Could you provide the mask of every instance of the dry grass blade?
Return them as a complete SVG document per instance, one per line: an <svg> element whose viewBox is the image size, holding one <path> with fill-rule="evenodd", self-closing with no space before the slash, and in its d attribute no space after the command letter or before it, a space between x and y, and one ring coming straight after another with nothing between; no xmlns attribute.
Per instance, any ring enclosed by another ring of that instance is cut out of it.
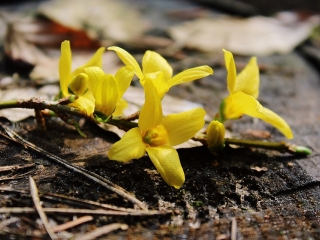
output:
<svg viewBox="0 0 320 240"><path fill-rule="evenodd" d="M81 236L75 239L78 240L90 240L95 239L101 236L109 233L115 230L120 229L124 230L128 229L128 225L127 224L113 223L99 228L87 234Z"/></svg>
<svg viewBox="0 0 320 240"><path fill-rule="evenodd" d="M36 209L46 230L51 239L56 240L54 239L58 239L54 232L53 231L50 226L47 218L40 203L40 200L38 194L38 190L36 184L34 180L31 176L29 176L30 190L33 201Z"/></svg>
<svg viewBox="0 0 320 240"><path fill-rule="evenodd" d="M53 232L60 232L68 229L81 224L89 221L93 220L93 217L91 216L84 216L82 217L81 217L75 220L62 224L52 228Z"/></svg>
<svg viewBox="0 0 320 240"><path fill-rule="evenodd" d="M138 210L135 212L126 212L101 210L81 209L58 208L57 208L43 208L44 213L48 213L71 214L79 214L94 215L98 215L119 216L140 216L142 217L149 216L166 215L171 213L171 211L164 211L150 210L148 211ZM34 208L24 207L26 208L14 207L12 208L0 208L0 214L19 213L33 213L35 212Z"/></svg>
<svg viewBox="0 0 320 240"><path fill-rule="evenodd" d="M236 240L237 238L237 224L236 219L234 216L231 221L231 235L230 239L232 240Z"/></svg>
<svg viewBox="0 0 320 240"><path fill-rule="evenodd" d="M67 168L72 170L82 175L103 186L108 189L129 200L134 204L138 206L143 210L147 211L148 210L142 202L129 193L124 189L108 180L94 173L82 168L75 166L74 166L61 158L50 153L42 149L27 141L20 136L16 133L8 128L8 127L1 125L6 132L11 138L11 140L12 140L23 145L23 146L28 147L42 154L43 154L52 160L62 165Z"/></svg>

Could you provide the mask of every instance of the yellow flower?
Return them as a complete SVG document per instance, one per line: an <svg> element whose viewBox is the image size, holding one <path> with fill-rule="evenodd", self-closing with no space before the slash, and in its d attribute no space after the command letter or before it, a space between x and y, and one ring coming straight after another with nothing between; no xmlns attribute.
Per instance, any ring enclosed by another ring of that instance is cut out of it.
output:
<svg viewBox="0 0 320 240"><path fill-rule="evenodd" d="M142 61L142 70L138 63L133 56L123 49L119 47L114 46L107 49L112 50L116 52L116 53L126 66L133 66L135 73L140 80L141 85L144 86L146 76L154 80L155 82L155 86L160 97L162 99L164 95L172 86L186 82L192 81L198 79L203 78L211 74L213 74L213 70L208 66L201 66L189 69L182 72L172 77L172 68L166 60L162 56L157 53L153 51L148 50L144 55Z"/></svg>
<svg viewBox="0 0 320 240"><path fill-rule="evenodd" d="M100 47L94 55L87 63L71 72L72 64L72 55L69 41L63 41L61 45L61 56L59 62L59 72L60 80L61 98L69 96L73 94L78 96L78 100L68 105L80 109L85 110L88 115L92 114L94 110L94 105L95 101L93 97L92 92L87 88L88 80L84 73L84 68L91 66L97 66L101 67L102 63L102 55L105 49L106 48Z"/></svg>
<svg viewBox="0 0 320 240"><path fill-rule="evenodd" d="M144 85L145 97L145 103L142 108L139 116L138 127L132 129L127 132L120 141L116 142L110 149L108 153L109 159L125 162L142 157L147 152L151 160L167 184L176 188L180 188L185 181L185 177L177 151L172 146L180 144L188 140L196 134L201 129L204 124L204 118L205 112L202 108L197 108L178 114L173 114L163 117L161 102L152 80L147 78Z"/></svg>
<svg viewBox="0 0 320 240"><path fill-rule="evenodd" d="M293 138L293 135L289 125L279 116L275 113L268 109L263 107L256 99L259 94L259 67L258 69L256 58L253 56L247 65L238 76L237 74L235 64L232 53L228 51L224 50L226 68L228 72L227 81L230 95L224 99L220 106L219 117L218 119L222 122L228 119L237 119L245 114L262 120L270 124L276 128L289 139Z"/></svg>
<svg viewBox="0 0 320 240"><path fill-rule="evenodd" d="M125 66L118 70L118 71L114 76L110 74L106 74L101 68L97 67L89 67L84 69L89 79L89 88L92 92L95 99L95 112L102 113L107 117L114 113L115 110L118 106L118 114L126 106L126 102L122 99L121 99L124 93L129 87L134 74L133 68L129 66Z"/></svg>

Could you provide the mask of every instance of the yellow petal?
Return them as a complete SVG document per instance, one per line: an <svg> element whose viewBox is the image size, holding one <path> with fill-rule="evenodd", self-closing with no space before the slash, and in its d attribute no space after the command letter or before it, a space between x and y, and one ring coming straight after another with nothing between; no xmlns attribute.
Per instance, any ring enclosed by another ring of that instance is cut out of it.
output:
<svg viewBox="0 0 320 240"><path fill-rule="evenodd" d="M139 127L141 131L146 131L160 124L163 118L163 115L161 101L157 91L152 80L148 79L145 82L144 86L145 98L145 102L140 112L138 123Z"/></svg>
<svg viewBox="0 0 320 240"><path fill-rule="evenodd" d="M177 151L173 148L168 146L161 146L157 147L147 147L146 149L149 156L151 160L160 174L167 184L174 187L178 189L182 186L185 180L185 176L180 161Z"/></svg>
<svg viewBox="0 0 320 240"><path fill-rule="evenodd" d="M60 86L63 96L64 97L68 96L68 85L70 80L71 75L72 55L70 47L70 42L66 40L67 41L63 41L61 45L61 54L59 62L59 70Z"/></svg>
<svg viewBox="0 0 320 240"><path fill-rule="evenodd" d="M121 99L117 102L115 111L113 113L114 116L121 116L123 115L123 111L128 107L128 103L123 99Z"/></svg>
<svg viewBox="0 0 320 240"><path fill-rule="evenodd" d="M74 94L79 96L84 94L87 91L88 87L88 78L87 74L83 73L82 73L78 75L77 75L70 83L68 87L71 92L72 90L71 94Z"/></svg>
<svg viewBox="0 0 320 240"><path fill-rule="evenodd" d="M94 67L94 66L92 67L84 68L84 72L87 74L88 78L88 85L89 89L93 92L94 96L96 95L97 88L100 82L104 79L106 74L105 73L100 67Z"/></svg>
<svg viewBox="0 0 320 240"><path fill-rule="evenodd" d="M133 67L129 66L125 66L125 67L120 68L117 72L115 76L116 79L118 84L118 95L119 99L117 100L120 100L123 95L130 85L132 79L134 75L134 71Z"/></svg>
<svg viewBox="0 0 320 240"><path fill-rule="evenodd" d="M276 128L289 139L293 138L293 135L289 125L279 116L275 113L268 109L263 107L256 99L249 95L245 94L241 92L236 93L231 95L225 99L225 105L224 114L227 119L233 119L241 117L244 114L248 115L252 117L258 118L270 124Z"/></svg>
<svg viewBox="0 0 320 240"><path fill-rule="evenodd" d="M72 75L76 75L80 73L84 72L84 68L91 67L91 66L102 67L102 56L105 50L105 48L104 47L100 47L95 53L89 61L80 67L79 67L73 71Z"/></svg>
<svg viewBox="0 0 320 240"><path fill-rule="evenodd" d="M187 141L195 135L199 131L200 131L204 124L204 120L205 112L202 108L194 108L194 109L181 113L175 114L171 114L165 117L162 122L166 129L168 134L170 145L173 146L178 145Z"/></svg>
<svg viewBox="0 0 320 240"><path fill-rule="evenodd" d="M259 66L258 68L256 57L252 57L249 62L243 70L238 75L236 79L236 82L234 87L233 92L241 91L246 94L250 95L255 98L257 99L259 94L259 86L260 82L259 73Z"/></svg>
<svg viewBox="0 0 320 240"><path fill-rule="evenodd" d="M134 128L125 133L125 134L122 138L122 139L117 142L109 149L108 154L108 158L111 160L115 160L123 162L127 162L133 159L137 159L143 157L146 151L146 145L143 143L141 135L139 128Z"/></svg>
<svg viewBox="0 0 320 240"><path fill-rule="evenodd" d="M143 57L142 63L143 73L144 74L146 74L160 71L163 72L164 76L164 79L167 80L171 78L172 74L172 68L169 64L166 59L165 59L159 54L153 51L147 50Z"/></svg>
<svg viewBox="0 0 320 240"><path fill-rule="evenodd" d="M130 66L134 68L135 74L139 77L137 78L141 79L143 78L143 74L141 69L139 65L133 56L123 49L119 47L113 46L111 47L109 47L108 50L112 50L115 51L118 56L126 66Z"/></svg>
<svg viewBox="0 0 320 240"><path fill-rule="evenodd" d="M105 76L100 83L97 88L95 97L96 101L95 106L96 104L95 110L103 113L108 116L112 114L114 111L116 107L116 105L118 101L118 86L115 77L110 74L106 74Z"/></svg>
<svg viewBox="0 0 320 240"><path fill-rule="evenodd" d="M89 89L85 94L81 96L73 103L68 104L68 106L74 107L86 112L87 115L89 115L93 114L95 106L95 100L93 96L91 91Z"/></svg>
<svg viewBox="0 0 320 240"><path fill-rule="evenodd" d="M213 69L208 66L201 66L189 69L188 69L176 75L172 78L167 81L167 86L168 84L169 88L175 85L180 84L186 82L193 81L198 79L203 78L209 75L213 74Z"/></svg>
<svg viewBox="0 0 320 240"><path fill-rule="evenodd" d="M234 88L236 83L236 77L237 73L236 72L236 68L234 60L233 55L232 53L228 51L223 49L224 53L225 63L228 74L227 77L227 83L229 92L232 93L234 92Z"/></svg>
<svg viewBox="0 0 320 240"><path fill-rule="evenodd" d="M139 81L143 87L146 80L147 79L148 79L154 82L153 83L157 91L160 98L161 99L163 98L165 94L169 89L169 88L164 79L164 77L163 72L157 71L159 72L156 72L145 74L145 77Z"/></svg>

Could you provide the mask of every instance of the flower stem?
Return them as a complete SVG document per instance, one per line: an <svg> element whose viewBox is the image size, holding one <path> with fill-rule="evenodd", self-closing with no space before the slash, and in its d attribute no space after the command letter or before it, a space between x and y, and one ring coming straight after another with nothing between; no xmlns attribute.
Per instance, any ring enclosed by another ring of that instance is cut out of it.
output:
<svg viewBox="0 0 320 240"><path fill-rule="evenodd" d="M96 123L98 123L92 115L87 115L86 112L80 110L66 105L73 100L69 98L60 99L59 101L49 101L39 97L35 97L27 100L19 99L21 100L13 100L0 102L0 109L15 108L24 108L35 109L36 112L40 113L40 111L45 109L50 110L58 116L64 116L66 122L70 124L75 126L79 133L82 134L76 122L68 116L70 115L82 117L90 120ZM294 144L283 142L269 142L237 139L225 138L225 144L227 145L231 144L240 146L266 149L279 151L280 152L285 152L297 155L308 155L312 153L310 149L306 147L294 145ZM139 112L133 114L126 118L117 117L109 119L107 123L111 124L123 130L127 131L133 128L138 127L137 123L128 120L135 119L139 116ZM193 137L193 140L200 141L203 145L207 145L206 134L200 134L200 133Z"/></svg>
<svg viewBox="0 0 320 240"><path fill-rule="evenodd" d="M297 155L308 155L312 153L312 152L309 148L301 146L298 146L290 143L282 142L272 142L256 141L250 140L236 139L226 138L225 140L225 144L231 144L241 146L259 148L274 150L281 152L286 152Z"/></svg>

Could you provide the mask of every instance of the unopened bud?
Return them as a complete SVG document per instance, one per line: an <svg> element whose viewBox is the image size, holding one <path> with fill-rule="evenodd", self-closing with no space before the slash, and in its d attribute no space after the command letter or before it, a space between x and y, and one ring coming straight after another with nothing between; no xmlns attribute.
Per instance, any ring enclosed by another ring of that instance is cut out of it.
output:
<svg viewBox="0 0 320 240"><path fill-rule="evenodd" d="M208 147L212 152L216 152L224 148L225 144L224 143L225 130L224 126L221 122L214 120L209 124L209 125L207 129L207 141Z"/></svg>
<svg viewBox="0 0 320 240"><path fill-rule="evenodd" d="M81 73L76 76L75 77L68 86L68 89L71 94L76 94L74 95L80 96L84 94L87 91L88 87L88 78L87 74L83 73Z"/></svg>

